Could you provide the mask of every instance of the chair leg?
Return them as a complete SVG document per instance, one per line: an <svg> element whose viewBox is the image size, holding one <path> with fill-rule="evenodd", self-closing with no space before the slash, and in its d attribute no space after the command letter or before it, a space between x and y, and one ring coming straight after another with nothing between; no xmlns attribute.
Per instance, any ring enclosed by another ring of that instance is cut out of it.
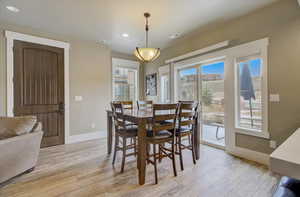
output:
<svg viewBox="0 0 300 197"><path fill-rule="evenodd" d="M172 158L173 170L174 176L177 176L176 166L175 157L175 145L174 140L173 138L172 145Z"/></svg>
<svg viewBox="0 0 300 197"><path fill-rule="evenodd" d="M121 173L125 172L124 171L125 162L126 154L127 138L125 137L123 137L123 148L122 146L123 153L122 160L121 169Z"/></svg>
<svg viewBox="0 0 300 197"><path fill-rule="evenodd" d="M162 152L161 150L162 146L165 146L163 145L165 144L161 145L160 143L159 145L159 163L161 163L162 159Z"/></svg>
<svg viewBox="0 0 300 197"><path fill-rule="evenodd" d="M184 170L183 161L182 150L181 141L181 137L182 136L178 135L178 142L179 152L179 156L181 168L182 172Z"/></svg>
<svg viewBox="0 0 300 197"><path fill-rule="evenodd" d="M192 153L193 163L196 164L195 153L195 151L193 143L190 144L190 145L192 149ZM193 138L193 133L191 136L192 140Z"/></svg>
<svg viewBox="0 0 300 197"><path fill-rule="evenodd" d="M156 144L153 144L153 150L154 164L155 178L155 184L158 184L157 167L156 154Z"/></svg>
<svg viewBox="0 0 300 197"><path fill-rule="evenodd" d="M136 137L134 137L133 140L134 144L133 142L134 146L134 152L135 154L134 155L136 158L137 154L137 150L136 141Z"/></svg>
<svg viewBox="0 0 300 197"><path fill-rule="evenodd" d="M112 164L114 165L115 163L116 156L118 144L119 144L119 137L116 133L115 137L115 141L114 152Z"/></svg>

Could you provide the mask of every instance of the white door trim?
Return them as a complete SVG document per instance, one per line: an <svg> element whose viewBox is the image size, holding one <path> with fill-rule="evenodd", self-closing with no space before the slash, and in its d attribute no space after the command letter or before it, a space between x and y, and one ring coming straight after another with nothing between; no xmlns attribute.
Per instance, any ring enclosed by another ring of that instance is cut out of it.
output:
<svg viewBox="0 0 300 197"><path fill-rule="evenodd" d="M70 44L65 42L38 37L19 33L10 31L5 31L6 43L7 43L6 48L7 54L6 52L7 74L7 116L14 116L13 110L14 106L13 81L13 70L14 66L13 57L13 52L14 40L18 40L28 42L44 45L61 48L65 49L64 50L64 83L65 111L64 118L65 116L65 144L67 144L69 140L70 136L69 125L69 54Z"/></svg>

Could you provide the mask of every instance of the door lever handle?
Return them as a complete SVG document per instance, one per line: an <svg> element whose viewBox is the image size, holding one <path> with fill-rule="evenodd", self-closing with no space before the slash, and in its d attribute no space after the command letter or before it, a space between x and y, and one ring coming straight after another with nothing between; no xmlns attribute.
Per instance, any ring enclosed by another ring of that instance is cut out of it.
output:
<svg viewBox="0 0 300 197"><path fill-rule="evenodd" d="M65 107L64 103L60 102L62 103L59 103L59 111L60 113L64 113L65 109Z"/></svg>

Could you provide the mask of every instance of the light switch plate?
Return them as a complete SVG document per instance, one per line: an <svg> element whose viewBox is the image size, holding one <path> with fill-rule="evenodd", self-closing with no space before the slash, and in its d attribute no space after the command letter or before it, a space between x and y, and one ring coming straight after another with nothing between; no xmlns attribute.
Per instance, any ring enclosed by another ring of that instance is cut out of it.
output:
<svg viewBox="0 0 300 197"><path fill-rule="evenodd" d="M75 96L75 101L82 101L83 99L83 97L81 96Z"/></svg>
<svg viewBox="0 0 300 197"><path fill-rule="evenodd" d="M280 102L280 95L278 94L270 94L270 102Z"/></svg>

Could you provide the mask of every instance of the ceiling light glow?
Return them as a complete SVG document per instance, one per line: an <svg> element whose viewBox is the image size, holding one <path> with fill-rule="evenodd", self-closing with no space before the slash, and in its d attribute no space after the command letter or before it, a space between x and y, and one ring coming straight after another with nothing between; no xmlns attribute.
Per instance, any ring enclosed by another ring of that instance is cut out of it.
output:
<svg viewBox="0 0 300 197"><path fill-rule="evenodd" d="M180 37L180 33L176 33L169 36L170 39L175 39L179 37Z"/></svg>
<svg viewBox="0 0 300 197"><path fill-rule="evenodd" d="M16 12L14 13L21 11L19 9L13 6L6 6L7 9L12 12Z"/></svg>
<svg viewBox="0 0 300 197"><path fill-rule="evenodd" d="M129 37L129 34L125 33L124 34L123 32L122 37L126 37L125 38Z"/></svg>

